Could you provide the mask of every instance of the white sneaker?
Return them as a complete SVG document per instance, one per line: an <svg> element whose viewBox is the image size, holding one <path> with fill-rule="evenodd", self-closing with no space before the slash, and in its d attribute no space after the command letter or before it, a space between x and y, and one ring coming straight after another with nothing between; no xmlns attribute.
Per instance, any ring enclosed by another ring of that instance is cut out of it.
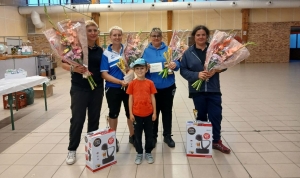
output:
<svg viewBox="0 0 300 178"><path fill-rule="evenodd" d="M146 153L145 156L145 158L149 164L150 164L154 163L154 159L151 153Z"/></svg>
<svg viewBox="0 0 300 178"><path fill-rule="evenodd" d="M135 161L136 162L134 163L138 165L142 163L143 155L144 154L137 154Z"/></svg>
<svg viewBox="0 0 300 178"><path fill-rule="evenodd" d="M76 151L69 151L66 159L66 164L71 165L75 163L76 161Z"/></svg>

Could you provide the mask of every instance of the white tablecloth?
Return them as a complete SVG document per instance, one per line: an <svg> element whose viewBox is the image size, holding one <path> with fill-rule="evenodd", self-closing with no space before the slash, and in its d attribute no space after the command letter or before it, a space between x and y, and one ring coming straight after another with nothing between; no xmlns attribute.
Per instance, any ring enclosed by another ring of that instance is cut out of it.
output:
<svg viewBox="0 0 300 178"><path fill-rule="evenodd" d="M6 79L4 78L0 80L0 96L2 95L11 93L19 91L35 86L43 83L48 81L48 79L47 77L37 76L31 76L33 77L29 77L18 79Z"/></svg>

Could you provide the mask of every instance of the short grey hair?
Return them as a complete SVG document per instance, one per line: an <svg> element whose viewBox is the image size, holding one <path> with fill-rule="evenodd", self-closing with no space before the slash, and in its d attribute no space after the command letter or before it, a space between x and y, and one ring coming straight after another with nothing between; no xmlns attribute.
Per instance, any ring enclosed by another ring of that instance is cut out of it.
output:
<svg viewBox="0 0 300 178"><path fill-rule="evenodd" d="M152 29L150 33L150 35L153 33L157 33L162 36L162 32L160 28L156 27L152 28Z"/></svg>

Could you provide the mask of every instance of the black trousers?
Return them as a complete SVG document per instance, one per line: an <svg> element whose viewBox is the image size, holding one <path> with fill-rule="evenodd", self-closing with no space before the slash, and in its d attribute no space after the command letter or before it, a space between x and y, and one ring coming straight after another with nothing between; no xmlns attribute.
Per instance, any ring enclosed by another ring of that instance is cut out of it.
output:
<svg viewBox="0 0 300 178"><path fill-rule="evenodd" d="M213 134L213 143L218 143L221 137L221 131L222 111L222 101L221 94L207 93L203 93L203 94L193 97L193 100L195 108L198 111L197 120L205 121L209 120L212 124Z"/></svg>
<svg viewBox="0 0 300 178"><path fill-rule="evenodd" d="M103 89L104 88L100 87L90 91L88 91L71 89L70 93L71 97L71 106L72 118L70 119L69 142L68 150L72 151L76 151L79 145L82 131L86 116L86 112L88 112L88 123L87 132L98 130L100 117L100 113L102 105L103 93Z"/></svg>
<svg viewBox="0 0 300 178"><path fill-rule="evenodd" d="M134 130L135 136L135 144L136 152L139 154L143 154L142 135L144 130L145 136L145 152L150 154L153 148L152 143L153 138L152 131L153 122L152 121L152 113L150 116L144 117L134 116L135 118Z"/></svg>
<svg viewBox="0 0 300 178"><path fill-rule="evenodd" d="M167 88L161 89L157 89L157 93L155 95L156 102L156 106L157 118L155 122L154 120L153 127L153 137L156 138L158 137L159 116L160 111L162 114L163 132L163 136L166 136L171 135L172 131L172 113L173 101L176 89L176 85L174 83L173 85Z"/></svg>

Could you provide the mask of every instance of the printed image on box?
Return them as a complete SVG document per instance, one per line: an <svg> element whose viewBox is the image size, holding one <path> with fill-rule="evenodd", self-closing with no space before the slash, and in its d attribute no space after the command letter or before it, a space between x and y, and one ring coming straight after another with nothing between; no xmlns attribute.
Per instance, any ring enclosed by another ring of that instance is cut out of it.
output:
<svg viewBox="0 0 300 178"><path fill-rule="evenodd" d="M186 127L187 129L186 138L186 152L187 156L198 157L204 157L211 158L212 156L212 125L210 122L194 121L187 121Z"/></svg>
<svg viewBox="0 0 300 178"><path fill-rule="evenodd" d="M116 152L116 138L115 133L116 132L111 129L107 129L103 130L99 130L92 132L88 133L85 137L85 147L86 167L89 169L94 172L102 169L109 166L117 163L115 156Z"/></svg>

